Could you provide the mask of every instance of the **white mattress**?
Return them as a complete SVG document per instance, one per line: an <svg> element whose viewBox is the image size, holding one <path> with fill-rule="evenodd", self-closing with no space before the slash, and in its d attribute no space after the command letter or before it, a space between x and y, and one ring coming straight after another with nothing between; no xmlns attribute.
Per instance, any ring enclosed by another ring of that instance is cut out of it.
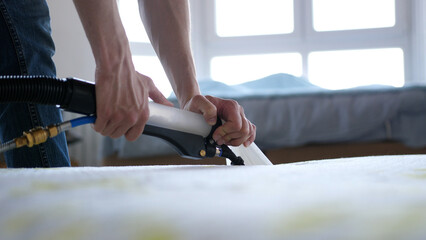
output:
<svg viewBox="0 0 426 240"><path fill-rule="evenodd" d="M418 239L426 239L426 155L353 158L317 161L269 166L178 166L58 168L54 169L0 169L0 239L204 239Z"/></svg>

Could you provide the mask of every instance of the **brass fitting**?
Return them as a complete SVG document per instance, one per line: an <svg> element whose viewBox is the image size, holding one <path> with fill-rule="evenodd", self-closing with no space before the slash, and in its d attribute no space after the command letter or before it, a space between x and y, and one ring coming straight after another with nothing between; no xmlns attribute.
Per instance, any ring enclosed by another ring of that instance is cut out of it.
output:
<svg viewBox="0 0 426 240"><path fill-rule="evenodd" d="M50 125L47 128L48 133L49 131L49 137L52 138L56 136L60 133L58 127L55 125Z"/></svg>
<svg viewBox="0 0 426 240"><path fill-rule="evenodd" d="M19 148L23 146L26 146L28 142L26 136L20 136L22 137L16 138L14 139L16 146L16 148Z"/></svg>
<svg viewBox="0 0 426 240"><path fill-rule="evenodd" d="M51 138L56 136L60 133L57 127L58 126L52 125L49 126L44 128L40 127L37 127L23 133L23 136L20 137L15 139L16 148L19 148L23 146L27 146L30 147L46 142L49 137Z"/></svg>

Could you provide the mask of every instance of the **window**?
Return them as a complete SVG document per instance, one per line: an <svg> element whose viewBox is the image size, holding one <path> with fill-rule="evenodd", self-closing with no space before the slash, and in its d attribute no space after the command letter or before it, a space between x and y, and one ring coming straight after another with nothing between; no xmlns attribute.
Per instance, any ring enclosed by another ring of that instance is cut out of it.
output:
<svg viewBox="0 0 426 240"><path fill-rule="evenodd" d="M340 89L372 84L403 86L407 75L406 62L410 55L407 43L410 38L409 21L407 17L408 1L399 0L326 0L270 1L258 0L242 1L213 0L216 14L207 15L214 19L207 19L206 29L217 32L209 33L206 41L207 49L206 59L212 59L207 74L216 80L234 84L271 74L282 72L305 77L318 86L331 89ZM204 8L209 8L207 3Z"/></svg>
<svg viewBox="0 0 426 240"><path fill-rule="evenodd" d="M388 48L384 49L350 50L315 52L310 53L308 58L309 70L309 78L311 82L319 86L330 89L340 89L372 84L388 85L400 87L404 84L404 59L402 49L398 48Z"/></svg>
<svg viewBox="0 0 426 240"><path fill-rule="evenodd" d="M411 1L405 0L202 0L190 0L192 17L193 50L199 79L211 78L229 84L237 84L277 73L286 73L307 78L313 83L329 89L339 89L370 84L379 84L397 86L402 86L414 73L409 63L415 50L411 45ZM136 0L120 0L120 12L126 13L122 15L132 47L136 68L143 72L149 66L152 73L148 73L164 92L168 93L172 90L168 85L165 75L158 62L146 36L143 32L143 26L135 23L140 21Z"/></svg>
<svg viewBox="0 0 426 240"><path fill-rule="evenodd" d="M133 56L133 60L135 67L136 70L141 73L147 76L148 76L154 80L157 87L166 97L169 96L172 91L172 88L165 73L159 60L156 56Z"/></svg>
<svg viewBox="0 0 426 240"><path fill-rule="evenodd" d="M130 42L139 42L150 43L144 27L141 21L139 13L139 9L137 0L129 1L131 0L122 0L118 2L119 6L119 11L122 22L125 28L126 34Z"/></svg>
<svg viewBox="0 0 426 240"><path fill-rule="evenodd" d="M293 0L264 0L260 1L256 0L215 0L215 18L216 32L219 36L224 37L260 35L291 33L294 29L293 16Z"/></svg>
<svg viewBox="0 0 426 240"><path fill-rule="evenodd" d="M365 29L391 27L395 25L395 0L313 0L313 23L315 31L335 31L342 30Z"/></svg>
<svg viewBox="0 0 426 240"><path fill-rule="evenodd" d="M212 79L232 85L254 80L271 75L271 73L286 72L298 76L302 76L302 59L300 54L296 53L282 53L280 54L268 54L250 55L228 56L214 57L211 62Z"/></svg>

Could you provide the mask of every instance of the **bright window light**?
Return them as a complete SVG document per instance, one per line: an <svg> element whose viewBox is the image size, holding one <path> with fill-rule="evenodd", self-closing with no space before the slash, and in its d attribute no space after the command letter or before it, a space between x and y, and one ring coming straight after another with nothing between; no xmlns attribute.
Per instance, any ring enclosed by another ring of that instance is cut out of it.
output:
<svg viewBox="0 0 426 240"><path fill-rule="evenodd" d="M118 2L119 6L119 10L120 16L126 32L127 37L130 42L144 42L148 43L149 39L147 35L144 27L141 20L139 12L138 2L135 0L121 0Z"/></svg>
<svg viewBox="0 0 426 240"><path fill-rule="evenodd" d="M165 97L169 97L173 90L158 58L154 56L133 56L133 60L136 70L141 73L145 75L150 77L154 82L158 89L162 92Z"/></svg>
<svg viewBox="0 0 426 240"><path fill-rule="evenodd" d="M219 37L245 36L279 34L291 33L294 29L294 19L293 0L216 0L215 12L216 26L216 31Z"/></svg>
<svg viewBox="0 0 426 240"><path fill-rule="evenodd" d="M385 85L389 85L397 87L403 86L404 82L404 58L402 49L398 48L388 48L384 49L375 49L353 50L335 51L313 52L308 55L309 79L313 84L329 89L341 89L374 84Z"/></svg>
<svg viewBox="0 0 426 240"><path fill-rule="evenodd" d="M279 73L288 73L297 76L302 76L302 56L298 53L282 53L280 54L245 55L214 57L211 61L211 75L212 79L231 85L238 84L249 81L254 80L274 74Z"/></svg>
<svg viewBox="0 0 426 240"><path fill-rule="evenodd" d="M316 31L329 31L344 30L363 29L378 28L391 27L395 25L395 0L313 0L313 26Z"/></svg>

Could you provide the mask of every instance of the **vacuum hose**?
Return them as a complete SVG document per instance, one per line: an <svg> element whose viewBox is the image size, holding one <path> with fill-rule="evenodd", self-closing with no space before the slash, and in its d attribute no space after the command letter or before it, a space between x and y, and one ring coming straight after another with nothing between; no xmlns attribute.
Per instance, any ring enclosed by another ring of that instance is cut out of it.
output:
<svg viewBox="0 0 426 240"><path fill-rule="evenodd" d="M37 104L52 105L56 105L67 111L88 115L93 115L96 113L96 105L95 84L74 78L69 78L63 79L46 76L24 76L0 76L0 103L17 102L28 102ZM38 127L25 132L20 137L0 145L0 153L6 151L24 146L32 147L33 145L37 145L44 142L49 138L55 137L60 133L73 127L88 123L92 123L96 120L95 116L84 117L45 127Z"/></svg>
<svg viewBox="0 0 426 240"><path fill-rule="evenodd" d="M96 113L96 105L95 84L75 78L68 78L64 79L46 76L0 76L0 103L13 102L30 102L38 104L53 105L59 105L59 107L67 111L78 113L86 115L91 115Z"/></svg>

